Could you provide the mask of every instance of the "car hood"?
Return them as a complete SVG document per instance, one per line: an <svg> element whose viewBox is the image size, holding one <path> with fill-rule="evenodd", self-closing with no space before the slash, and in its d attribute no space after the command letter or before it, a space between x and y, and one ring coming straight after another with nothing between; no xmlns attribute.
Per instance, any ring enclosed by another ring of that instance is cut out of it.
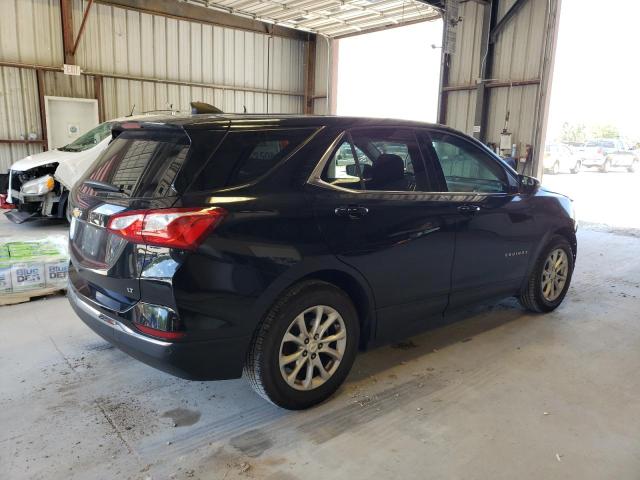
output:
<svg viewBox="0 0 640 480"><path fill-rule="evenodd" d="M37 167L52 163L58 163L67 156L71 155L75 155L78 153L70 152L64 152L57 150L50 150L37 154L28 156L12 164L10 168L13 171L23 172L31 169Z"/></svg>
<svg viewBox="0 0 640 480"><path fill-rule="evenodd" d="M75 152L60 163L53 176L68 189L70 190L74 185L93 164L97 157L106 149L112 137L107 137L92 148L81 152Z"/></svg>
<svg viewBox="0 0 640 480"><path fill-rule="evenodd" d="M54 173L54 177L68 189L71 189L77 180L89 169L93 162L108 145L112 138L108 137L92 148L79 152L73 152L57 150L52 150L29 156L22 159L14 163L11 167L12 171L24 172L33 168L53 163L58 163L58 166Z"/></svg>

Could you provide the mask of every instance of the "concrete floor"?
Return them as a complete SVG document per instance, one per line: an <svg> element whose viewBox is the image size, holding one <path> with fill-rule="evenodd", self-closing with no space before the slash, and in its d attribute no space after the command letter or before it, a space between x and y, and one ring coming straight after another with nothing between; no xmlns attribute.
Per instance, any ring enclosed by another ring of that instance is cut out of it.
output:
<svg viewBox="0 0 640 480"><path fill-rule="evenodd" d="M582 229L579 233L579 257L572 287L563 305L553 313L541 316L527 314L512 301L481 308L458 323L410 339L406 343L361 354L343 388L329 402L306 412L288 412L274 407L257 397L243 380L205 383L180 380L143 365L105 343L76 318L62 295L0 309L0 477L9 479L178 478L226 479L243 478L292 480L397 478L408 479L636 479L640 477L640 348L640 238ZM65 229L61 225L45 227L48 234ZM28 232L38 232L36 225L24 226ZM0 235L8 232L2 218Z"/></svg>

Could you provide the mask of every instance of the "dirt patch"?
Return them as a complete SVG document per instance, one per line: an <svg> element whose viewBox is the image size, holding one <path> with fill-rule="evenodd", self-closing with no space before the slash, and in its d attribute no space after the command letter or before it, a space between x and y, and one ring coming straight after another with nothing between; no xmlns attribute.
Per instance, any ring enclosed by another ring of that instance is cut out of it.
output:
<svg viewBox="0 0 640 480"><path fill-rule="evenodd" d="M230 444L235 448L244 454L250 457L259 457L274 444L271 440L262 430L254 429L243 433L230 439Z"/></svg>
<svg viewBox="0 0 640 480"><path fill-rule="evenodd" d="M128 439L138 439L142 437L148 436L158 429L157 415L157 411L151 409L134 397L121 398L113 397L102 397L95 400L96 404L108 423L122 436Z"/></svg>
<svg viewBox="0 0 640 480"><path fill-rule="evenodd" d="M199 411L182 408L177 408L164 412L161 416L164 418L169 418L173 421L173 425L176 427L190 426L198 422L202 414Z"/></svg>

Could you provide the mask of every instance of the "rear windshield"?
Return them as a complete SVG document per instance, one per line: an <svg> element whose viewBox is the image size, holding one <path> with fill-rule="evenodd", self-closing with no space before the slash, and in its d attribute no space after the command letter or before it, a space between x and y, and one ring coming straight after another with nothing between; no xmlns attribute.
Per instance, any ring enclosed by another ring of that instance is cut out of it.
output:
<svg viewBox="0 0 640 480"><path fill-rule="evenodd" d="M191 186L190 191L206 191L246 184L262 176L289 155L313 133L314 129L282 129L229 132L215 152Z"/></svg>
<svg viewBox="0 0 640 480"><path fill-rule="evenodd" d="M165 197L170 192L172 183L185 160L190 149L189 138L183 133L172 133L132 131L125 131L113 140L83 181L88 179L100 181L117 186L126 196L141 198L152 198ZM83 184L80 191L94 195L109 195L104 191L97 192Z"/></svg>

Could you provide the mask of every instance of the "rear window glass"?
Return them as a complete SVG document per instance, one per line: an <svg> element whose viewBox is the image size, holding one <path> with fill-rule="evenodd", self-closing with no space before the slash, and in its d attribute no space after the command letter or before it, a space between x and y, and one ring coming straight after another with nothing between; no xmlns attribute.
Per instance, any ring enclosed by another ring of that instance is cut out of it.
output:
<svg viewBox="0 0 640 480"><path fill-rule="evenodd" d="M125 131L113 140L84 180L96 180L117 186L125 194L131 197L158 198L166 197L177 174L185 160L189 151L189 138L183 133L168 133L131 132ZM81 190L85 193L96 195L109 195L105 191L97 192L83 184Z"/></svg>
<svg viewBox="0 0 640 480"><path fill-rule="evenodd" d="M262 176L290 154L313 133L315 129L277 129L279 130L233 131L229 132L190 188L191 191L203 191L246 184Z"/></svg>

